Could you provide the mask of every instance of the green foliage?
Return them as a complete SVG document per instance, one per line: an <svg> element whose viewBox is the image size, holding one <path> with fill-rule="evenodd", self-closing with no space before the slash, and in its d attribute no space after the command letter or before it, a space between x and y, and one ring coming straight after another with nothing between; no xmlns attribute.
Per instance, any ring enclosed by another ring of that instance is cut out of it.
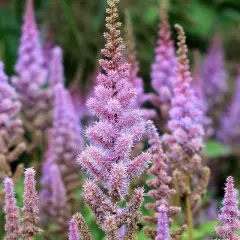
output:
<svg viewBox="0 0 240 240"><path fill-rule="evenodd" d="M210 140L206 143L205 150L205 154L208 158L209 157L213 158L222 156L226 155L231 154L231 148L222 144L221 143L214 140Z"/></svg>

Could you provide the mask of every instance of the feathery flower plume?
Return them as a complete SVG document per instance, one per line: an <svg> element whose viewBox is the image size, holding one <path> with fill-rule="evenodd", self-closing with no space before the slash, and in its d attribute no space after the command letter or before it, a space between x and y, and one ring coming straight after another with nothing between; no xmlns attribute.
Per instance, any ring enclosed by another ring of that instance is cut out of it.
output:
<svg viewBox="0 0 240 240"><path fill-rule="evenodd" d="M157 130L152 121L148 121L147 125L148 127L148 135L150 147L150 152L152 155L153 160L153 164L149 170L148 169L148 174L155 176L155 178L147 181L147 186L154 188L148 192L148 196L155 200L155 203L148 203L145 207L155 213L153 217L145 216L144 219L147 223L156 224L158 217L158 209L159 205L163 204L167 211L168 216L169 220L168 220L170 227L173 222L172 218L180 212L182 208L171 206L170 205L172 197L176 194L175 190L169 187L172 181L171 177L167 175L168 168L166 162L167 156L163 153L161 140L160 139ZM144 229L145 234L151 239L155 239L157 234L157 230L151 227L146 226ZM179 238L184 231L186 227L185 224L182 228L181 227L182 231L176 231L171 234L173 239ZM181 234L175 234L178 232Z"/></svg>
<svg viewBox="0 0 240 240"><path fill-rule="evenodd" d="M77 224L74 218L72 218L69 224L69 240L78 240L80 239L79 236L77 225Z"/></svg>
<svg viewBox="0 0 240 240"><path fill-rule="evenodd" d="M107 240L117 239L118 233L118 229L125 224L127 228L124 239L135 239L140 212L140 208L143 200L143 189L136 189L133 194L132 199L128 202L127 206L119 211L119 205L120 201L125 199L129 189L129 185L132 179L140 175L148 167L148 162L151 158L150 154L144 152L132 159L130 157L131 150L134 145L141 140L145 132L145 122L139 109L134 108L135 102L134 102L137 97L137 89L133 88L129 81L129 73L130 67L128 63L121 64L122 52L126 49L120 36L120 23L116 21L118 15L116 5L120 0L107 0L109 8L107 8L108 17L106 19L106 26L109 31L103 34L107 41L102 53L106 58L100 60L100 64L105 73L98 76L98 84L95 89L94 96L88 100L88 106L91 111L98 119L93 125L87 128L86 135L91 144L78 156L78 162L86 171L91 180L87 181L84 186L84 196L85 202L89 205L93 212L100 227L105 231Z"/></svg>
<svg viewBox="0 0 240 240"><path fill-rule="evenodd" d="M205 132L205 138L209 138L213 133L212 122L211 118L207 116L207 104L206 99L204 93L204 84L203 79L201 73L200 65L201 61L200 59L200 55L199 51L195 50L194 53L194 63L193 76L193 80L191 85L194 91L197 101L199 109L201 109L203 113L203 124Z"/></svg>
<svg viewBox="0 0 240 240"><path fill-rule="evenodd" d="M228 86L226 80L227 76L226 72L224 68L224 51L221 45L221 40L218 32L213 36L212 42L207 55L203 63L202 70L202 74L205 87L204 92L207 104L207 109L208 115L213 118L214 124L219 118L221 113L220 108L224 100L224 94L227 90Z"/></svg>
<svg viewBox="0 0 240 240"><path fill-rule="evenodd" d="M238 147L240 142L240 133L239 128L240 120L239 122L240 110L239 104L240 98L240 67L236 83L236 88L235 86L236 91L234 96L232 100L232 102L227 111L221 120L221 123L220 128L218 132L218 138L222 141L227 145L231 146L234 150L234 151L238 153L239 151Z"/></svg>
<svg viewBox="0 0 240 240"><path fill-rule="evenodd" d="M235 188L234 187L234 181L233 177L229 176L227 179L225 187L225 193L223 203L220 214L219 215L219 221L221 222L222 226L220 226L216 227L216 233L221 237L231 240L236 240L240 239L240 237L236 237L236 231L240 229L240 220L239 222L240 213L238 207L237 193Z"/></svg>
<svg viewBox="0 0 240 240"><path fill-rule="evenodd" d="M171 39L171 31L168 20L168 16L166 8L166 4L165 1L162 1L162 5L160 11L161 20L159 28L159 34L158 38L157 47L155 50L155 59L152 65L151 80L152 78L152 86L156 93L157 94L150 94L150 99L153 104L161 110L161 113L165 119L168 119L168 113L171 103L171 99L173 95L174 82L176 81L177 61L175 55L174 43Z"/></svg>
<svg viewBox="0 0 240 240"><path fill-rule="evenodd" d="M167 211L168 211L167 207L162 204L158 207L159 214L158 219L158 224L157 235L155 239L156 240L170 240L170 233L168 220Z"/></svg>
<svg viewBox="0 0 240 240"><path fill-rule="evenodd" d="M58 46L57 46L52 49L52 57L50 62L49 71L49 83L53 88L56 84L60 83L64 84L64 80L63 63L63 57L62 48Z"/></svg>
<svg viewBox="0 0 240 240"><path fill-rule="evenodd" d="M38 223L39 219L38 214L39 216L39 207L38 209L39 203L39 199L38 194L36 190L35 171L33 168L29 168L25 170L24 189L24 202L22 210L23 214L24 212L22 234L25 240L26 239L32 239L40 230L37 226L36 228L36 223Z"/></svg>
<svg viewBox="0 0 240 240"><path fill-rule="evenodd" d="M19 118L19 114L21 106L20 102L17 99L17 95L15 91L9 84L7 80L7 77L4 72L4 66L2 62L0 62L0 103L1 101L0 108L0 142L0 173L3 172L0 176L0 180L2 176L11 176L12 174L10 166L10 163L18 159L19 156L25 151L26 147L23 137L24 133L21 120Z"/></svg>
<svg viewBox="0 0 240 240"><path fill-rule="evenodd" d="M44 67L44 58L42 50L39 39L39 33L35 19L34 14L33 4L33 0L27 0L26 8L24 18L24 23L22 29L22 34L20 43L18 60L15 67L15 71L19 75L12 78L12 82L14 86L19 94L20 99L24 106L22 110L25 118L24 119L25 126L29 131L33 132L33 138L34 144L37 144L37 140L39 139L39 135L41 135L41 130L45 129L48 126L50 117L49 108L51 104L51 94L49 89L44 88L46 83L47 77L47 71ZM29 150L30 152L35 146L33 145Z"/></svg>
<svg viewBox="0 0 240 240"><path fill-rule="evenodd" d="M16 201L14 193L14 188L12 179L11 179L7 177L4 181L5 189L5 210L6 218L5 216L6 221L5 228L7 234L5 238L5 240L17 240L19 236L20 231L19 224L19 210L17 206L16 205Z"/></svg>
<svg viewBox="0 0 240 240"><path fill-rule="evenodd" d="M129 79L132 84L138 91L138 95L136 103L136 107L141 108L144 103L148 100L148 96L144 91L144 84L143 80L139 75L139 62L137 61L136 52L136 42L133 30L133 27L131 19L128 11L126 11L125 14L126 24L125 35L126 35L125 39L127 56L126 57L127 62L131 64L130 73L130 77ZM144 113L144 118L148 119L151 118L155 117L156 113L154 110L146 109L142 109Z"/></svg>
<svg viewBox="0 0 240 240"><path fill-rule="evenodd" d="M193 240L192 211L194 207L201 199L199 196L205 192L203 188L207 186L210 172L208 168L204 169L200 163L202 159L200 154L203 147L204 138L203 121L203 114L201 109L199 108L198 103L193 91L190 86L192 80L189 68L189 62L187 58L187 52L186 37L183 28L177 24L175 26L178 32L178 46L179 48L177 52L179 56L178 59L178 66L177 77L174 89L174 95L172 99L172 106L170 110L170 120L168 124L171 134L164 134L164 142L167 146L167 155L170 161L173 172L173 180L175 184L175 187L181 197L185 197L186 203L186 214L188 225L189 240ZM204 171L202 175L201 193L192 193L191 190L193 174L198 174L198 171ZM191 196L194 196L194 206L191 200Z"/></svg>

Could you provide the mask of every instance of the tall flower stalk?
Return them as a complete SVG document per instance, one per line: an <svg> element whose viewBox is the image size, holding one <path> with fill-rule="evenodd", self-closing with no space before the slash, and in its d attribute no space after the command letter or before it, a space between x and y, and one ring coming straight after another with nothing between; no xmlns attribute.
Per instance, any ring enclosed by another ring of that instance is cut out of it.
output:
<svg viewBox="0 0 240 240"><path fill-rule="evenodd" d="M168 20L168 16L166 8L166 1L161 1L162 5L160 11L161 20L160 21L159 32L157 46L155 50L155 59L152 65L151 78L151 82L152 86L156 93L157 94L150 94L150 99L153 104L160 110L162 115L165 120L168 119L168 112L171 105L171 99L173 95L174 82L176 81L177 61L175 55L174 43L171 38L171 31L170 26Z"/></svg>
<svg viewBox="0 0 240 240"><path fill-rule="evenodd" d="M190 86L192 80L189 68L189 62L187 58L187 54L186 37L183 28L179 25L175 25L178 32L178 65L177 78L174 89L174 95L172 99L172 105L170 111L170 120L168 124L171 134L164 134L164 140L168 150L167 154L170 161L173 174L173 178L179 195L185 197L186 207L186 214L188 226L188 231L189 239L193 240L193 229L192 210L199 202L205 191L209 178L209 169L201 166L201 157L200 153L204 146L204 132L202 123L203 115L202 110L199 108L198 103L193 91ZM191 192L192 181L193 175L198 176L198 172L201 172L201 184L199 184L196 192Z"/></svg>
<svg viewBox="0 0 240 240"><path fill-rule="evenodd" d="M219 226L215 228L217 235L224 238L231 240L237 240L240 238L236 235L236 231L240 229L240 222L239 218L240 216L240 212L238 208L238 204L237 193L236 189L234 187L234 181L233 177L229 176L226 181L224 198L222 203L223 205L220 212L219 216L219 220L223 226Z"/></svg>
<svg viewBox="0 0 240 240"><path fill-rule="evenodd" d="M118 239L118 230L124 225L126 225L125 240L134 239L138 228L137 224L140 216L140 208L144 197L143 189L139 188L135 189L131 200L127 204L125 208L120 208L119 203L126 199L132 179L140 175L148 166L148 162L151 158L150 154L144 152L135 158L131 159L130 155L132 147L141 140L145 132L145 121L143 120L141 110L134 108L137 91L129 82L129 74L130 68L129 64L120 62L122 58L122 52L126 49L120 36L120 23L116 21L118 15L116 5L120 0L107 0L109 7L106 12L109 16L106 19L106 25L108 32L104 33L107 43L101 53L107 58L99 60L104 73L98 75L98 84L95 89L94 96L88 100L88 106L92 112L98 119L93 125L87 128L86 135L91 144L78 156L78 162L86 171L90 179L84 184L84 199L94 213L97 223L103 230L106 234L106 239L111 240Z"/></svg>
<svg viewBox="0 0 240 240"><path fill-rule="evenodd" d="M33 4L33 0L27 0L24 18L24 23L22 27L22 33L18 55L18 59L15 68L17 75L12 78L12 83L18 92L20 100L24 106L22 110L24 127L32 134L32 144L28 147L28 151L31 151L40 144L39 141L42 135L42 131L48 127L50 123L49 123L51 111L49 111L51 104L51 91L45 87L47 82L47 71L43 64L45 62L42 49L39 38L39 33L35 19Z"/></svg>

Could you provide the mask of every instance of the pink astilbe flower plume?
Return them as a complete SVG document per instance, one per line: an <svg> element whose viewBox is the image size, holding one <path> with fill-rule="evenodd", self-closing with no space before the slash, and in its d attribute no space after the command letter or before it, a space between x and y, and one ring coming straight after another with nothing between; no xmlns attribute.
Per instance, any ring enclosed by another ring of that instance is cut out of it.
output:
<svg viewBox="0 0 240 240"><path fill-rule="evenodd" d="M69 224L69 240L78 240L80 239L78 231L77 224L74 218L72 218Z"/></svg>
<svg viewBox="0 0 240 240"><path fill-rule="evenodd" d="M202 75L204 83L205 89L204 87L204 92L207 104L207 111L209 115L213 118L214 123L218 123L218 119L220 118L222 106L221 106L224 102L224 93L226 93L228 86L226 81L227 77L226 72L224 68L224 51L221 44L221 40L220 36L218 32L213 36L212 42L207 55L203 63L202 70Z"/></svg>
<svg viewBox="0 0 240 240"><path fill-rule="evenodd" d="M175 84L174 91L174 95L172 99L172 104L169 115L170 115L170 120L168 126L172 134L171 135L167 134L164 135L164 140L170 147L168 150L168 155L171 161L180 164L184 163L184 167L187 168L199 163L195 157L203 148L204 132L202 123L203 115L193 91L190 86L192 79L189 69L189 62L187 58L187 52L188 50L185 42L186 38L185 34L181 26L175 25L179 33L178 54L179 56L178 61L178 65L177 78ZM183 162L187 160L188 162Z"/></svg>
<svg viewBox="0 0 240 240"><path fill-rule="evenodd" d="M24 132L22 125L22 121L19 118L19 113L21 109L21 103L17 99L17 94L13 88L8 82L8 78L4 72L4 66L2 62L0 62L0 103L1 101L0 108L0 174L0 180L3 177L12 175L11 167L10 166L11 162L17 160L19 156L23 153L26 148L26 145L23 138Z"/></svg>
<svg viewBox="0 0 240 240"><path fill-rule="evenodd" d="M155 239L156 240L170 240L170 233L168 220L167 211L168 211L166 206L163 205L165 204L161 204L158 208L159 215L158 218L158 224L157 235Z"/></svg>
<svg viewBox="0 0 240 240"><path fill-rule="evenodd" d="M51 95L51 91L45 87L47 79L47 71L44 66L44 58L41 45L39 39L39 33L35 19L34 14L33 4L33 0L27 0L24 18L24 23L22 29L22 33L19 50L17 64L16 62L15 70L18 76L14 76L12 79L12 83L16 89L19 94L19 97L24 106L22 110L24 116L24 120L25 126L28 130L33 132L33 140L37 141L42 130L48 127L50 118ZM34 146L28 148L30 152L35 146ZM38 130L35 133L34 130Z"/></svg>
<svg viewBox="0 0 240 240"><path fill-rule="evenodd" d="M143 120L141 111L135 107L137 95L137 91L129 81L129 73L130 67L128 63L121 63L122 53L125 49L119 28L122 25L116 21L118 15L116 5L120 0L108 0L107 14L109 15L106 19L108 32L104 33L107 43L101 53L107 58L100 60L100 64L105 74L98 74L98 84L95 89L93 97L88 100L88 106L92 114L96 116L98 120L86 130L86 135L91 144L78 156L78 162L86 171L90 179L84 186L84 195L85 201L90 207L94 213L97 222L105 232L107 239L117 239L119 228L126 224L127 228L125 235L125 239L134 239L137 229L137 224L139 220L140 208L143 198L143 191L138 189L134 191L132 198L127 206L119 211L119 204L121 200L125 200L132 179L140 175L148 167L148 161L152 159L149 153L144 152L132 159L130 156L131 150L142 138L145 132L145 121ZM130 204L134 201L134 206Z"/></svg>
<svg viewBox="0 0 240 240"><path fill-rule="evenodd" d="M221 123L220 128L218 132L218 138L222 141L227 145L231 146L236 153L239 153L240 133L240 123L239 119L240 113L240 108L239 104L240 98L240 67L239 70L238 76L236 82L236 88L235 86L236 91L231 103L225 114L221 120Z"/></svg>
<svg viewBox="0 0 240 240"><path fill-rule="evenodd" d="M17 206L16 205L16 201L14 192L14 188L12 179L8 178L5 178L4 182L5 198L5 215L6 213L5 220L6 218L5 230L7 234L6 235L5 240L17 240L19 236L20 231L19 222L19 210Z"/></svg>
<svg viewBox="0 0 240 240"><path fill-rule="evenodd" d="M172 198L176 193L175 189L169 187L172 183L172 178L167 174L168 168L167 163L167 156L163 153L161 140L160 139L157 130L152 121L148 121L147 125L148 127L148 135L150 148L150 152L152 155L153 161L153 165L148 169L148 174L153 175L155 178L147 181L147 185L152 188L148 193L148 196L156 202L146 204L146 208L154 212L154 216L144 216L145 223L156 224L158 217L158 209L159 205L163 204L167 210L168 218L169 225L171 226L173 222L172 218L180 212L182 208L171 206L171 202ZM144 226L144 233L151 239L155 239L157 233L157 229L149 226ZM173 240L179 238L183 233L186 227L184 224L181 229L171 233Z"/></svg>
<svg viewBox="0 0 240 240"><path fill-rule="evenodd" d="M234 181L233 177L229 176L227 179L225 187L225 193L223 203L220 214L219 215L219 220L223 226L219 226L215 228L216 232L220 237L225 238L229 240L239 240L240 238L236 235L236 231L240 229L240 219L239 221L240 213L238 207L237 192L235 188L234 187Z"/></svg>
<svg viewBox="0 0 240 240"><path fill-rule="evenodd" d="M24 213L22 234L25 240L26 239L31 239L41 230L35 225L38 223L39 219L39 199L38 194L36 190L35 171L33 168L29 168L25 170L24 189L24 201L22 211Z"/></svg>
<svg viewBox="0 0 240 240"><path fill-rule="evenodd" d="M150 94L150 99L153 104L160 109L161 113L166 120L168 117L168 111L170 107L171 103L171 99L173 95L174 82L176 81L177 61L175 54L174 44L171 38L171 31L168 20L168 16L166 8L166 3L162 0L161 12L160 10L161 20L159 29L159 33L157 47L155 50L155 59L152 65L151 78L152 86L156 93L157 94Z"/></svg>

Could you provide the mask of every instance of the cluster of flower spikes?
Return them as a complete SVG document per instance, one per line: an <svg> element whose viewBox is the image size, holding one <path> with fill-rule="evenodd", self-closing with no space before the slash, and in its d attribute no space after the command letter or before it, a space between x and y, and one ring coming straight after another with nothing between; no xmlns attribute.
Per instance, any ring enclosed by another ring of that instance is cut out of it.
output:
<svg viewBox="0 0 240 240"><path fill-rule="evenodd" d="M235 240L239 240L240 238L236 235L236 231L240 229L240 222L239 218L240 216L240 212L238 208L237 191L234 187L234 181L233 177L229 176L227 179L225 187L225 193L223 203L220 214L219 215L219 220L222 224L222 226L219 226L215 228L215 230L217 234L218 235L224 239Z"/></svg>
<svg viewBox="0 0 240 240"><path fill-rule="evenodd" d="M170 110L170 120L168 124L171 134L164 134L163 140L167 148L167 154L173 173L173 181L175 185L175 188L180 196L191 196L191 206L195 211L199 206L201 198L204 194L209 181L210 171L208 167L204 167L201 163L201 151L204 145L203 114L201 110L198 106L198 103L193 91L190 86L192 80L189 68L189 63L187 57L186 37L183 28L179 25L175 25L178 31L179 48L178 51L178 62L179 62L176 81L174 91L174 95L172 99L172 106ZM194 175L200 181L195 188L194 192L191 192L189 181L189 177Z"/></svg>
<svg viewBox="0 0 240 240"><path fill-rule="evenodd" d="M24 117L24 126L31 132L33 132L33 141L38 141L42 131L49 126L51 118L51 102L52 97L50 89L46 87L47 75L47 71L44 67L44 58L39 38L39 34L34 15L33 0L28 0L26 6L24 22L22 29L22 33L19 50L19 57L15 67L15 71L19 75L12 77L12 83L18 92L20 100L24 106L22 110ZM31 151L35 144L27 149Z"/></svg>
<svg viewBox="0 0 240 240"><path fill-rule="evenodd" d="M129 189L129 185L132 179L138 176L146 169L151 158L149 153L144 152L132 159L130 155L132 147L141 140L145 132L145 121L143 120L141 110L134 108L134 102L137 96L137 91L129 82L129 63L120 64L122 53L125 49L119 28L121 24L115 21L118 16L116 5L120 0L107 0L108 5L107 12L109 15L106 19L108 32L104 33L107 43L101 53L107 58L100 60L100 64L105 73L98 76L98 84L95 89L94 96L88 100L88 106L92 112L98 119L93 125L87 128L86 135L91 144L79 155L78 160L79 164L85 169L90 179L84 184L84 197L85 201L91 208L95 216L97 223L103 230L106 234L107 239L118 239L118 230L124 225L126 225L126 231L123 239L135 239L135 235L138 228L137 225L140 215L140 209L143 199L143 188L136 188L133 193L132 199L128 201L125 208L120 208L119 204L121 200L125 200Z"/></svg>
<svg viewBox="0 0 240 240"><path fill-rule="evenodd" d="M4 66L2 62L0 62L0 99L1 103L0 108L0 181L3 177L12 175L11 166L11 162L17 160L19 156L23 153L26 148L26 145L23 138L24 132L20 118L19 114L21 106L20 102L17 99L17 94L13 88L8 82L7 77L4 72Z"/></svg>
<svg viewBox="0 0 240 240"><path fill-rule="evenodd" d="M201 69L200 63L201 63L199 51L195 50L194 53L194 63L193 76L193 80L191 85L193 90L194 90L196 98L198 103L198 107L203 113L203 124L205 133L205 137L206 139L213 135L212 121L211 118L207 116L207 104L204 92L204 85L203 78L201 73Z"/></svg>
<svg viewBox="0 0 240 240"><path fill-rule="evenodd" d="M130 73L130 77L129 79L132 84L138 91L138 96L136 102L136 107L141 108L144 114L144 118L147 119L151 119L155 117L156 116L156 112L154 110L148 109L143 108L142 105L147 102L148 98L148 96L144 91L144 83L142 78L138 76L139 72L139 62L137 61L136 52L136 44L135 37L133 31L133 27L132 22L129 14L126 10L125 15L126 23L125 32L126 56L126 61L131 64Z"/></svg>
<svg viewBox="0 0 240 240"><path fill-rule="evenodd" d="M240 140L240 128L239 119L240 109L239 105L240 97L240 67L239 70L238 76L236 82L236 88L235 86L236 91L234 96L232 100L232 102L227 111L221 120L221 126L218 132L218 138L226 144L232 147L234 151L239 152L238 148Z"/></svg>
<svg viewBox="0 0 240 240"><path fill-rule="evenodd" d="M217 122L220 117L221 111L221 106L224 100L224 94L227 90L228 86L226 81L227 75L224 69L224 53L223 49L221 45L221 40L218 32L214 35L211 46L209 49L208 54L205 59L202 66L202 75L205 87L204 92L207 104L207 111L209 115L213 118L214 123Z"/></svg>
<svg viewBox="0 0 240 240"><path fill-rule="evenodd" d="M178 207L170 206L171 199L176 193L176 191L170 187L172 179L167 173L168 169L167 162L167 156L163 152L162 147L162 143L159 137L157 130L152 121L148 121L147 125L148 127L148 136L150 148L150 152L152 156L153 162L152 167L148 170L148 174L152 175L156 178L147 181L147 185L152 188L148 193L148 196L156 202L146 204L146 208L154 212L154 216L144 216L145 222L152 224L156 224L158 220L158 209L160 205L164 206L167 212L168 222L169 226L171 226L173 222L172 218L178 214L182 209ZM152 227L146 226L144 228L144 232L148 237L150 239L155 239L158 234L157 229ZM179 239L182 235L186 228L184 224L181 228L171 233L171 239ZM159 239L161 239L159 235Z"/></svg>
<svg viewBox="0 0 240 240"><path fill-rule="evenodd" d="M152 65L151 78L152 87L156 92L156 94L150 94L149 97L151 102L158 108L159 108L164 119L168 119L168 112L171 105L171 99L173 95L173 91L175 80L176 82L177 60L175 54L174 44L171 38L171 31L168 20L168 17L164 1L162 1L161 12L161 19L157 47L155 50L155 60Z"/></svg>
<svg viewBox="0 0 240 240"><path fill-rule="evenodd" d="M74 191L82 185L79 172L75 170L80 168L76 161L77 152L83 150L84 144L81 127L78 122L78 118L75 113L69 92L64 88L63 83L59 83L54 86L54 93L55 97L53 119L53 127L48 131L49 137L48 149L45 156L45 162L43 166L43 177L41 181L43 188L41 192L41 203L43 211L49 217L58 224L60 228L55 231L59 231L61 230L66 232L68 225L68 219L70 221L71 211L75 211L70 208L70 202L75 202ZM58 194L55 189L60 189ZM66 211L63 211L65 207Z"/></svg>
<svg viewBox="0 0 240 240"><path fill-rule="evenodd" d="M22 210L23 216L20 220L19 209L16 205L16 201L14 193L14 188L12 179L7 177L4 181L5 189L5 211L6 217L5 215L6 222L5 226L6 234L6 240L13 240L21 238L26 239L31 239L41 230L35 225L38 223L39 217L38 218L39 211L38 207L39 201L38 194L36 190L35 171L32 167L25 170L24 191L24 201ZM23 224L23 226L20 225L21 221Z"/></svg>

